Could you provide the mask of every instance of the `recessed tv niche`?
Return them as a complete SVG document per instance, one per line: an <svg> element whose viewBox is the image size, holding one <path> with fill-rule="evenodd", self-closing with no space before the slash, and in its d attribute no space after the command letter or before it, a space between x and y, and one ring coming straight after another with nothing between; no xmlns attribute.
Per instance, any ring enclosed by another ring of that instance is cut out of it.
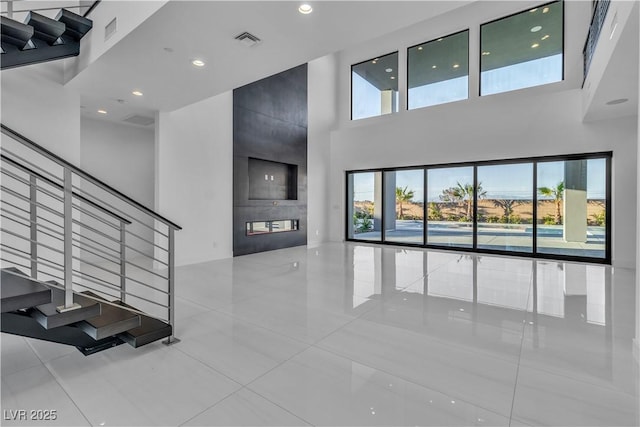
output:
<svg viewBox="0 0 640 427"><path fill-rule="evenodd" d="M297 181L298 169L297 165L259 159L249 157L248 162L249 190L249 200L297 200Z"/></svg>

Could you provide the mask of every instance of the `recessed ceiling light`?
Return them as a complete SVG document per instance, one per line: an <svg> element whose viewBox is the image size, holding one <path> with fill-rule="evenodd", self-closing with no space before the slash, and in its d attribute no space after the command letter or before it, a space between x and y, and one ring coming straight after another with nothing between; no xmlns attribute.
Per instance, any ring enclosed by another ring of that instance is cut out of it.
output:
<svg viewBox="0 0 640 427"><path fill-rule="evenodd" d="M532 32L537 32L541 30L542 28L543 27L538 25L533 27L529 30Z"/></svg>
<svg viewBox="0 0 640 427"><path fill-rule="evenodd" d="M607 105L615 105L624 103L628 101L628 98L621 98L619 99L615 99L610 101L605 104Z"/></svg>
<svg viewBox="0 0 640 427"><path fill-rule="evenodd" d="M303 4L299 6L298 11L302 14L310 14L313 10L313 8L308 4Z"/></svg>
<svg viewBox="0 0 640 427"><path fill-rule="evenodd" d="M433 64L432 69L436 69L437 67L438 66L434 65Z"/></svg>
<svg viewBox="0 0 640 427"><path fill-rule="evenodd" d="M531 9L530 12L532 12L532 13L537 11L537 8L533 8L535 9Z"/></svg>
<svg viewBox="0 0 640 427"><path fill-rule="evenodd" d="M454 63L453 68L459 68L459 64L455 64Z"/></svg>
<svg viewBox="0 0 640 427"><path fill-rule="evenodd" d="M197 67L204 67L205 63L203 60L197 59L195 59L191 61L192 65L196 66Z"/></svg>
<svg viewBox="0 0 640 427"><path fill-rule="evenodd" d="M537 43L535 43L531 45L531 48L535 48L539 47L539 44Z"/></svg>
<svg viewBox="0 0 640 427"><path fill-rule="evenodd" d="M143 96L143 93L142 92L138 90L134 90L133 92L132 90L132 94L136 96Z"/></svg>
<svg viewBox="0 0 640 427"><path fill-rule="evenodd" d="M439 42L443 40L443 39L444 38L440 38L436 40Z"/></svg>
<svg viewBox="0 0 640 427"><path fill-rule="evenodd" d="M490 55L490 52L488 51L483 51L482 54L482 56L485 56Z"/></svg>
<svg viewBox="0 0 640 427"><path fill-rule="evenodd" d="M99 109L98 108L97 113L102 114L107 114L107 111L103 109Z"/></svg>
<svg viewBox="0 0 640 427"><path fill-rule="evenodd" d="M421 50L423 50L423 48L424 47L420 46L416 49Z"/></svg>
<svg viewBox="0 0 640 427"><path fill-rule="evenodd" d="M544 13L548 13L549 11L549 7L544 7L542 12Z"/></svg>
<svg viewBox="0 0 640 427"><path fill-rule="evenodd" d="M392 72L394 70L391 68L387 68L384 70L388 73Z"/></svg>
<svg viewBox="0 0 640 427"><path fill-rule="evenodd" d="M390 79L394 80L395 78L395 76L391 76Z"/></svg>
<svg viewBox="0 0 640 427"><path fill-rule="evenodd" d="M541 39L541 40L545 40L549 38L550 37L547 33L547 35L544 35Z"/></svg>

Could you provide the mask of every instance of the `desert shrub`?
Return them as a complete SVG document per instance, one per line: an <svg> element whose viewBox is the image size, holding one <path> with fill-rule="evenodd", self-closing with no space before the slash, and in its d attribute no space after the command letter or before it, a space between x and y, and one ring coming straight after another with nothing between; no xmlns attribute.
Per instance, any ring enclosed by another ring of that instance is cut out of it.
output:
<svg viewBox="0 0 640 427"><path fill-rule="evenodd" d="M513 214L509 216L508 221L509 223L514 224L521 224L522 222L522 220L520 216L515 214Z"/></svg>
<svg viewBox="0 0 640 427"><path fill-rule="evenodd" d="M443 216L440 205L432 201L429 205L428 215L428 219L438 221L443 219Z"/></svg>
<svg viewBox="0 0 640 427"><path fill-rule="evenodd" d="M361 232L360 233L369 231L373 226L373 221L369 218L362 218L357 228L357 232Z"/></svg>
<svg viewBox="0 0 640 427"><path fill-rule="evenodd" d="M592 214L593 219L593 223L598 226L604 226L606 223L606 216L605 212L599 212L601 213L596 213Z"/></svg>

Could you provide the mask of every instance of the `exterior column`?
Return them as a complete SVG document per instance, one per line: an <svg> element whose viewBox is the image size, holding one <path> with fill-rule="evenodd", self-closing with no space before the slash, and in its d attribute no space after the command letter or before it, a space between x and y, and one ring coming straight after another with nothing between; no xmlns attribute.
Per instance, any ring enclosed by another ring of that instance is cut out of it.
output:
<svg viewBox="0 0 640 427"><path fill-rule="evenodd" d="M587 160L565 161L564 181L565 187L563 201L563 236L565 241L570 242L586 242L587 238Z"/></svg>
<svg viewBox="0 0 640 427"><path fill-rule="evenodd" d="M376 231L381 232L383 228L382 219L383 200L382 187L382 183L383 179L382 172L375 172L374 177L374 207L373 230Z"/></svg>
<svg viewBox="0 0 640 427"><path fill-rule="evenodd" d="M384 172L385 188L384 186L386 194L383 195L385 204L384 208L385 222L385 231L394 231L396 228L396 196L395 192L396 186L396 172Z"/></svg>
<svg viewBox="0 0 640 427"><path fill-rule="evenodd" d="M395 102L394 90L382 90L381 93L381 115L392 113Z"/></svg>

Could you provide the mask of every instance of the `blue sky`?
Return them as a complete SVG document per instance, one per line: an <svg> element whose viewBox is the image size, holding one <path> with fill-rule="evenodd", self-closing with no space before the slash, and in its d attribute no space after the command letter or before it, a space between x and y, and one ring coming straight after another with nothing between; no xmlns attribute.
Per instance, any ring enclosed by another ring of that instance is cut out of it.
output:
<svg viewBox="0 0 640 427"><path fill-rule="evenodd" d="M519 164L482 166L478 167L478 178L489 198L515 198L530 199L533 185L533 165L529 163ZM473 182L473 167L457 167L455 168L437 168L428 170L428 201L438 201L443 189L455 186L459 181L462 185ZM605 159L589 159L587 163L587 198L592 199L604 199L606 183L605 179L606 163ZM554 187L560 182L564 180L564 162L539 162L538 167L538 187ZM404 170L396 172L396 186L404 188L406 186L415 193L414 200L420 202L424 200L423 181L423 175L422 170ZM358 173L354 175L354 184L355 200L368 200L373 201L374 193L374 173Z"/></svg>

